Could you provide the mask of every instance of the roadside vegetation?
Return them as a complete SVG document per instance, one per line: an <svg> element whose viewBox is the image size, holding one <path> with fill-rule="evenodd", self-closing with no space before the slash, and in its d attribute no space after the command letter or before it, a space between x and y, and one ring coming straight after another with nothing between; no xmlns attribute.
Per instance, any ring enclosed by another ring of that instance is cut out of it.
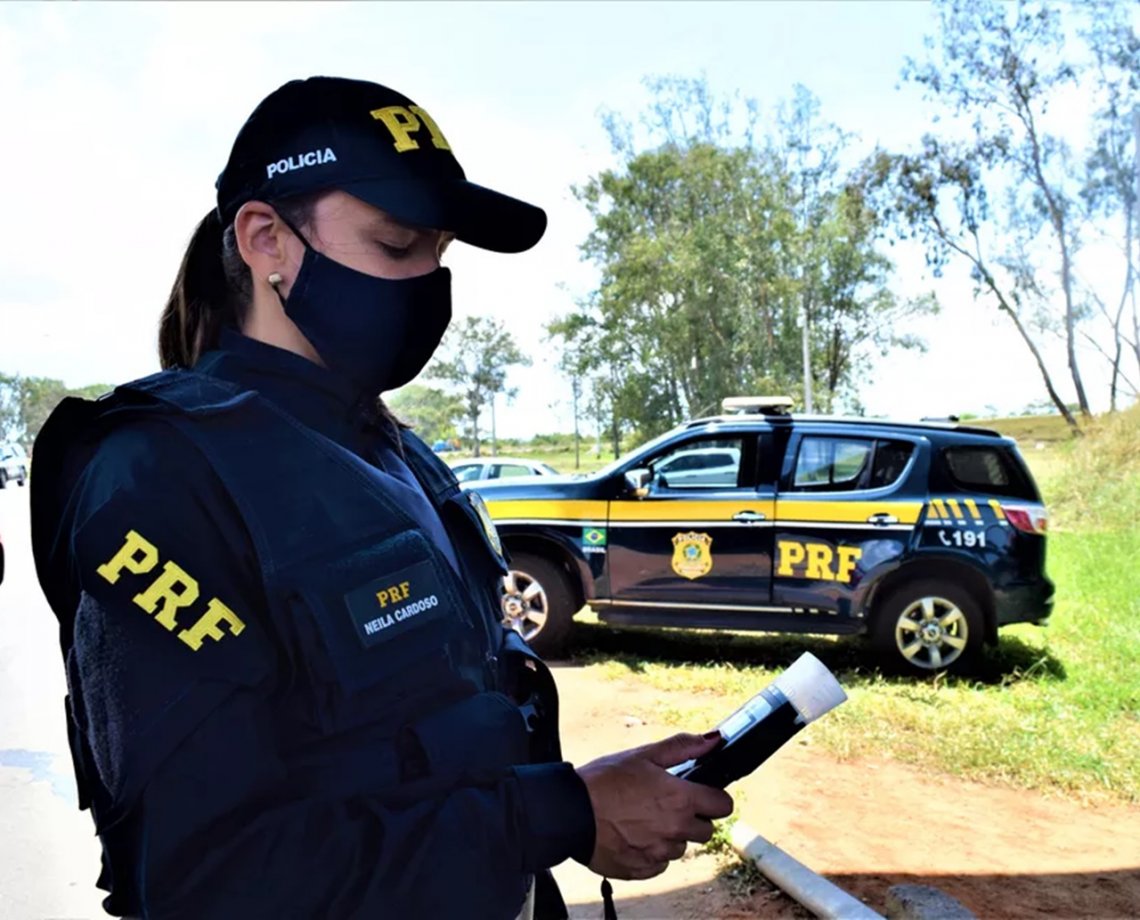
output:
<svg viewBox="0 0 1140 920"><path fill-rule="evenodd" d="M926 681L886 676L874 667L861 642L828 638L678 631L616 630L587 622L580 628L574 657L603 680L636 678L661 691L650 716L685 730L703 730L768 682L806 648L838 673L851 701L805 733L807 741L843 759L889 757L919 767L1080 798L1140 802L1140 681L1135 670L1140 659L1140 484L1140 405L1090 423L1086 436L1038 449L1022 440L1022 449L1034 471L1057 526L1050 538L1048 572L1058 585L1057 605L1049 627L1018 626L1003 630L999 647L988 652L978 674L967 677L935 676Z"/></svg>

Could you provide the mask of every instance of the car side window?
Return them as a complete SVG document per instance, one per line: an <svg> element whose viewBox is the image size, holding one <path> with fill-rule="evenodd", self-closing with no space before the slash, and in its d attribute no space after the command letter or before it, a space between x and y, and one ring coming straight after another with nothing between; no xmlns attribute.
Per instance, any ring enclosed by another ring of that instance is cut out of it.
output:
<svg viewBox="0 0 1140 920"><path fill-rule="evenodd" d="M988 494L1014 497L1035 502L1039 497L1031 480L1025 476L1003 448L977 445L947 448L942 454L956 487Z"/></svg>
<svg viewBox="0 0 1140 920"><path fill-rule="evenodd" d="M874 489L883 488L893 485L900 478L907 467L915 450L914 444L903 441L888 441L880 440L876 442L876 447L867 488Z"/></svg>
<svg viewBox="0 0 1140 920"><path fill-rule="evenodd" d="M686 442L657 457L649 464L653 489L719 489L736 488L739 482L743 443L742 438L721 438Z"/></svg>
<svg viewBox="0 0 1140 920"><path fill-rule="evenodd" d="M914 445L908 442L882 439L863 439L834 436L809 436L801 440L798 452L792 490L802 492L819 491L823 492L850 491L886 488L896 483L905 471L915 450Z"/></svg>
<svg viewBox="0 0 1140 920"><path fill-rule="evenodd" d="M492 469L491 478L522 476L526 476L533 475L532 470L528 467L521 464L496 464Z"/></svg>
<svg viewBox="0 0 1140 920"><path fill-rule="evenodd" d="M793 484L794 491L835 491L855 489L869 463L873 450L873 441L868 440L823 436L809 436L802 439L799 447Z"/></svg>

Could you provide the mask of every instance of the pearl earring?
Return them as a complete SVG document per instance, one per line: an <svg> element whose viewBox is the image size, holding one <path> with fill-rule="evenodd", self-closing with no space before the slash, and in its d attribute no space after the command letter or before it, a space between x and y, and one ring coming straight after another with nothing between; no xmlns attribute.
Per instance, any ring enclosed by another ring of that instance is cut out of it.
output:
<svg viewBox="0 0 1140 920"><path fill-rule="evenodd" d="M283 279L281 275L277 272L273 272L268 276L267 280L270 285L275 287L282 283Z"/></svg>

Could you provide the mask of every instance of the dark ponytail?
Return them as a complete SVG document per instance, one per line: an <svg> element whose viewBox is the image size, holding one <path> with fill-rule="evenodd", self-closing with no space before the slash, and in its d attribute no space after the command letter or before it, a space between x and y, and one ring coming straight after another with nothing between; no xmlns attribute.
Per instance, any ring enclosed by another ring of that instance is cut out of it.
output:
<svg viewBox="0 0 1140 920"><path fill-rule="evenodd" d="M211 210L197 226L184 256L160 321L159 334L159 353L161 368L192 367L202 354L216 347L222 327L240 328L252 296L252 286L249 270L238 249L233 225L224 228L216 210ZM319 193L282 199L273 203L275 210L294 227L310 227Z"/></svg>
<svg viewBox="0 0 1140 920"><path fill-rule="evenodd" d="M182 261L160 320L159 337L159 355L162 369L193 366L201 354L216 346L222 325L238 325L234 299L223 260L223 228L216 210L211 210L197 226Z"/></svg>

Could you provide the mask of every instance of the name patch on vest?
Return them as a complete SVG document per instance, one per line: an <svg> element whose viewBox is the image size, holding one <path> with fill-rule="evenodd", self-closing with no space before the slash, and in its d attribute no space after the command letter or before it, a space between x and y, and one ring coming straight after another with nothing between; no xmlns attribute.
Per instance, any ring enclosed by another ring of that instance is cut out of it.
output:
<svg viewBox="0 0 1140 920"><path fill-rule="evenodd" d="M357 634L366 648L399 636L448 614L440 599L435 573L430 562L426 561L383 576L345 595L345 601Z"/></svg>

